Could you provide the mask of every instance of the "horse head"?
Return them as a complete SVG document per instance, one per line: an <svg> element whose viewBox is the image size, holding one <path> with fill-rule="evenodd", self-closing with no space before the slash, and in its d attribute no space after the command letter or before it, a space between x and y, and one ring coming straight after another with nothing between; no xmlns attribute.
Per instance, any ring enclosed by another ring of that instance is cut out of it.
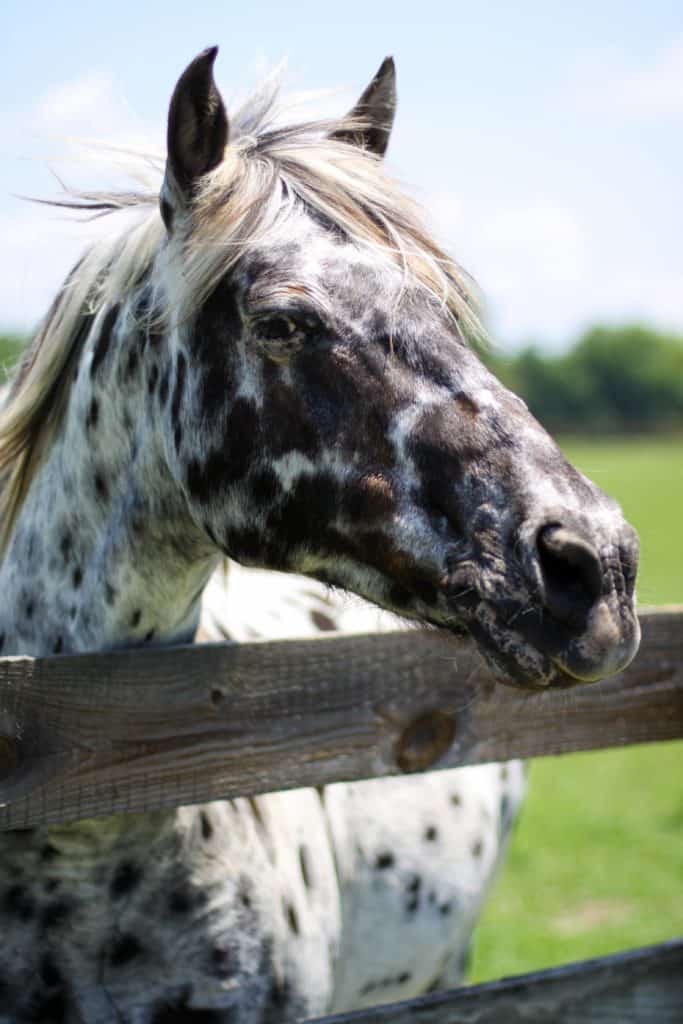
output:
<svg viewBox="0 0 683 1024"><path fill-rule="evenodd" d="M173 374L162 425L170 468L185 495L194 520L213 545L243 564L306 574L347 589L406 617L472 636L501 678L524 687L586 683L622 669L632 658L640 640L633 600L639 542L615 502L572 466L525 406L486 369L467 340L475 319L465 277L426 234L412 205L382 167L395 108L395 71L388 59L346 119L324 126L271 127L248 110L233 129L213 79L214 49L193 60L175 87L168 121L168 159L160 206L168 234L162 252Z"/></svg>

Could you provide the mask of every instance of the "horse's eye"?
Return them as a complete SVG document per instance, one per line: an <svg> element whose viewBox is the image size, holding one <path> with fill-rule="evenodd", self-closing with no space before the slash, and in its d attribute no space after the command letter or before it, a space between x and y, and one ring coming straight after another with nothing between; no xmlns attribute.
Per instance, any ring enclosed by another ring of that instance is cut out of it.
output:
<svg viewBox="0 0 683 1024"><path fill-rule="evenodd" d="M275 315L258 320L256 324L256 332L261 339L268 341L287 341L303 330L302 326L290 317L282 315Z"/></svg>

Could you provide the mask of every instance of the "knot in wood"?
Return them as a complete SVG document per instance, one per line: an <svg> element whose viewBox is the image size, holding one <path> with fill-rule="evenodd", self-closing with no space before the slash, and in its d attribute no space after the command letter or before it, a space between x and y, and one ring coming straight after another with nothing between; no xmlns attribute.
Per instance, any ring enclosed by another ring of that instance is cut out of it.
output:
<svg viewBox="0 0 683 1024"><path fill-rule="evenodd" d="M11 775L16 769L18 762L18 752L16 740L14 738L6 736L0 736L0 779L4 779Z"/></svg>
<svg viewBox="0 0 683 1024"><path fill-rule="evenodd" d="M454 715L440 710L433 710L417 716L405 729L397 742L396 753L396 761L402 772L418 772L427 770L448 751L455 737L456 723Z"/></svg>

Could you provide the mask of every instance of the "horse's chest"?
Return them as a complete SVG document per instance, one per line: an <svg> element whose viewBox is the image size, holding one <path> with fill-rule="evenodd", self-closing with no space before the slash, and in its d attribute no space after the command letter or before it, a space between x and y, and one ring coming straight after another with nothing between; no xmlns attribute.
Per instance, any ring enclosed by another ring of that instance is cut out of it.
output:
<svg viewBox="0 0 683 1024"><path fill-rule="evenodd" d="M217 1021L257 1022L290 1020L323 1013L331 998L333 964L339 940L339 908L335 874L317 793L285 794L252 802L244 800L182 810L155 829L128 830L98 849L92 835L61 829L50 839L37 833L9 836L2 850L5 887L0 908L3 943L0 952L0 976L3 980L0 1022L46 1018L67 1024L73 1021L162 1024L180 1010L191 1012L213 1011Z"/></svg>
<svg viewBox="0 0 683 1024"><path fill-rule="evenodd" d="M214 1024L280 1024L415 995L434 985L458 982L472 926L494 873L525 788L520 764L480 766L419 777L332 786L322 792L303 790L182 809L174 813L91 821L43 832L7 834L0 845L0 869L5 888L0 894L0 1024L46 1019L61 1024L168 1024L179 1019Z"/></svg>

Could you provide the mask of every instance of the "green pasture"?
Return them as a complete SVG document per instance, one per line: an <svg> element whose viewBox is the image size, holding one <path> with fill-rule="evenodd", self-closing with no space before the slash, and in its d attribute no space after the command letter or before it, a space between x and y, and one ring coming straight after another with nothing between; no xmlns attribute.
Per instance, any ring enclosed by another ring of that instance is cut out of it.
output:
<svg viewBox="0 0 683 1024"><path fill-rule="evenodd" d="M477 982L661 941L683 934L683 743L670 743L536 760L530 768L530 793L511 845L510 853L476 937L470 981ZM567 440L563 447L571 459L606 490L617 497L641 536L641 571L638 591L641 604L683 603L683 438L603 441Z"/></svg>
<svg viewBox="0 0 683 1024"><path fill-rule="evenodd" d="M639 605L658 605L677 602L683 604L683 436L670 438L602 441L570 440L563 444L564 450L573 462L605 490L619 500L627 517L638 528L641 544L641 562L638 586Z"/></svg>

